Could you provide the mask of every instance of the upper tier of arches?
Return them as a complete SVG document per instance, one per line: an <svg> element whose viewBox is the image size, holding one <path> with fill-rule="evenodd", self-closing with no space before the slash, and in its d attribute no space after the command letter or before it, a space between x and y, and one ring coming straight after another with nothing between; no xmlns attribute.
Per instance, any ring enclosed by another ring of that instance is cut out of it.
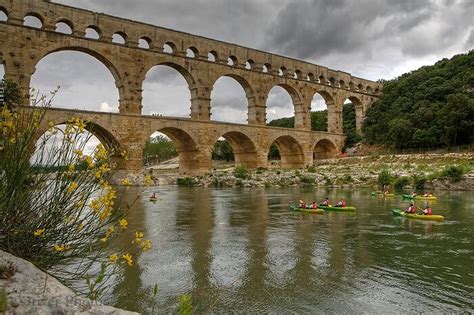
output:
<svg viewBox="0 0 474 315"><path fill-rule="evenodd" d="M265 52L167 29L75 8L38 0L25 3L18 1L0 0L0 10L6 18L6 23L24 24L25 18L32 17L40 21L40 25L31 26L48 31L59 32L65 35L85 38L88 34L87 30L94 30L94 36L87 36L88 39L111 43L161 53L168 53L179 56L217 63L231 67L301 81L306 81L336 88L374 95L380 94L381 84L358 78L344 72L332 70L325 67ZM67 31L62 28L58 28L58 24L67 25ZM171 51L164 50L165 46L170 47Z"/></svg>

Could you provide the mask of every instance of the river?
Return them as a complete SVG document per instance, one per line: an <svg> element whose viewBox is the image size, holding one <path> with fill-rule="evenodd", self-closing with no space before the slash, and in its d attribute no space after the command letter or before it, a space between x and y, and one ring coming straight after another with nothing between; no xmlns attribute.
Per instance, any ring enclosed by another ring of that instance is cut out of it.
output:
<svg viewBox="0 0 474 315"><path fill-rule="evenodd" d="M385 199L370 196L370 191L361 189L321 189L297 188L275 189L217 189L165 186L149 188L134 204L129 215L129 230L142 230L153 243L152 250L135 257L135 266L123 269L123 273L115 280L108 302L124 309L147 312L151 304L149 290L157 283L158 293L155 299L159 313L176 312L178 297L184 294L192 294L194 310L200 313L207 312L276 313L291 312L356 313L443 312L473 311L474 273L473 227L474 223L474 194L467 192L437 192L439 201L432 203L434 213L445 215L445 222L428 222L391 216L391 208L408 206L400 197ZM293 200L322 200L327 195L332 201L344 196L349 204L358 207L355 213L328 212L321 215L302 215L288 210L288 203ZM131 200L138 194L136 189L128 187L123 200ZM153 190L158 194L158 200L155 204L147 200Z"/></svg>

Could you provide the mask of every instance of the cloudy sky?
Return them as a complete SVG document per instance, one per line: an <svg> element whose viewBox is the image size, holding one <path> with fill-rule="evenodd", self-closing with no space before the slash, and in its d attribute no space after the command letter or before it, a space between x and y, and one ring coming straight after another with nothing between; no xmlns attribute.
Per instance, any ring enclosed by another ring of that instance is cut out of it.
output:
<svg viewBox="0 0 474 315"><path fill-rule="evenodd" d="M354 75L374 80L382 78L391 79L403 73L474 48L474 0L244 0L92 0L53 0L66 4L218 39L293 57L349 72ZM96 110L117 111L118 97L111 74L97 61L89 56L78 53L62 52L47 56L38 66L31 84L43 91L49 91L59 84L62 88L55 102L55 106ZM190 95L184 79L173 70L165 67L155 67L148 75L144 87L144 112L185 117L189 115ZM221 78L214 87L212 95L212 119L245 123L247 103L242 88L233 79ZM267 102L269 119L291 116L293 111L290 97L276 87L271 93ZM324 103L316 97L313 103L313 110L324 108Z"/></svg>

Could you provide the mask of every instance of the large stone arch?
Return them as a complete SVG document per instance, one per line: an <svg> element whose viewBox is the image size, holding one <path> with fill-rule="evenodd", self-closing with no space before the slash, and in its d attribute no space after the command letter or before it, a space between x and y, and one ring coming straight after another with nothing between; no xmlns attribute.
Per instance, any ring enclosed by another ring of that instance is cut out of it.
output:
<svg viewBox="0 0 474 315"><path fill-rule="evenodd" d="M313 153L313 160L318 160L335 158L338 155L338 151L336 145L331 141L327 139L322 139L317 142L314 146Z"/></svg>
<svg viewBox="0 0 474 315"><path fill-rule="evenodd" d="M227 131L219 136L224 138L228 141L232 148L234 154L235 162L235 166L239 166L243 165L250 169L254 169L257 167L258 159L257 151L256 146L254 142L251 137L246 134L242 131ZM214 144L217 140L219 139L215 139Z"/></svg>
<svg viewBox="0 0 474 315"><path fill-rule="evenodd" d="M147 76L154 68L161 66L168 67L173 69L177 71L186 82L188 86L187 87L190 93L191 109L191 117L192 115L192 111L193 101L200 97L196 94L198 94L198 90L196 87L196 81L193 75L185 66L175 62L165 60L161 61L152 63L142 70L141 75L140 90L141 96L140 100L141 104L140 109L140 113L142 113L143 105L142 101L143 97L144 84Z"/></svg>
<svg viewBox="0 0 474 315"><path fill-rule="evenodd" d="M287 169L305 167L305 160L303 146L293 136L287 135L282 135L277 137L271 142L267 149L267 154L270 149L270 145L274 143L276 144L279 150L281 159L281 167Z"/></svg>
<svg viewBox="0 0 474 315"><path fill-rule="evenodd" d="M197 142L191 133L181 128L169 126L164 126L162 127L158 127L152 130L154 131L145 139L148 139L153 133L158 132L162 133L171 139L176 146L178 154L179 164L179 174L197 174L202 171L201 166L200 154L199 147Z"/></svg>
<svg viewBox="0 0 474 315"><path fill-rule="evenodd" d="M220 78L226 77L234 79L242 88L244 90L246 98L247 98L247 122L251 123L252 119L251 109L256 107L256 103L254 92L252 87L248 80L242 76L232 73L226 73L221 75L220 75L214 79L213 80L210 84L211 88L211 90L213 90L216 83Z"/></svg>
<svg viewBox="0 0 474 315"><path fill-rule="evenodd" d="M73 52L77 52L86 54L94 58L104 65L109 71L112 75L115 81L115 85L118 91L119 99L119 103L126 98L126 92L125 87L123 83L123 76L116 66L115 66L111 60L102 54L92 49L83 47L79 45L59 45L56 47L52 47L46 50L42 51L37 55L32 64L32 66L28 73L27 78L27 84L26 88L25 95L28 95L31 83L31 78L36 70L36 66L46 57L55 53L68 51Z"/></svg>
<svg viewBox="0 0 474 315"><path fill-rule="evenodd" d="M299 129L304 128L305 124L305 117L306 111L304 107L303 97L296 88L287 83L278 83L270 86L266 93L267 97L272 89L276 86L283 88L289 95L292 101L294 112L295 119L294 128Z"/></svg>
<svg viewBox="0 0 474 315"><path fill-rule="evenodd" d="M362 123L364 115L364 111L363 104L359 97L358 97L354 95L351 95L347 97L352 103L354 105L356 121L355 120L356 126L356 130L359 134L361 131Z"/></svg>

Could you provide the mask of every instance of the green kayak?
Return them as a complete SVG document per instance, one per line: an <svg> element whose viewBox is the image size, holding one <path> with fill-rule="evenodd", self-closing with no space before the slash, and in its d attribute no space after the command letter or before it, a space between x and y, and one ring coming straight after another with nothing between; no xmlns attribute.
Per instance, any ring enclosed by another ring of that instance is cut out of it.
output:
<svg viewBox="0 0 474 315"><path fill-rule="evenodd" d="M341 207L331 206L333 205L326 206L318 205L318 208L328 211L346 211L344 212L351 211L355 211L356 209L356 208L351 206Z"/></svg>
<svg viewBox="0 0 474 315"><path fill-rule="evenodd" d="M322 214L325 212L321 209L305 208L299 208L296 204L292 203L290 203L289 206L290 210L302 212L316 214Z"/></svg>

